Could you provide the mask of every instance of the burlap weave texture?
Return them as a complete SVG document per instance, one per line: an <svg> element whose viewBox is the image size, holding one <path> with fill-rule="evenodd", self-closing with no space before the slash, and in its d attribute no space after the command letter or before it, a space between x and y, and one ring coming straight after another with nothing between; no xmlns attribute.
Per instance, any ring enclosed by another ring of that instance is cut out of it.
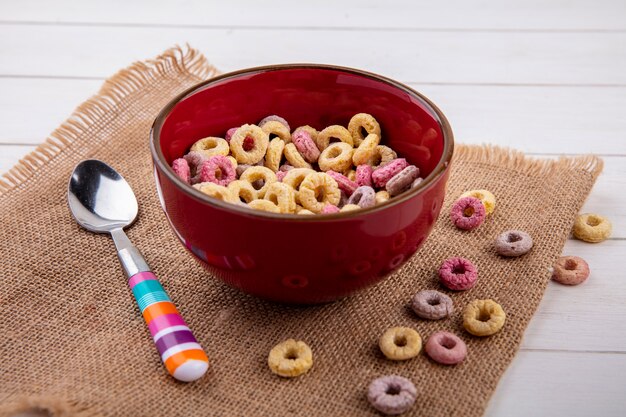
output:
<svg viewBox="0 0 626 417"><path fill-rule="evenodd" d="M561 251L573 222L603 165L600 160L591 156L547 161L532 160L517 152L493 147L457 146L444 208L435 228L425 245L398 273L378 285L339 302L313 307L292 307L268 303L237 292L208 277L174 237L161 210L153 182L146 135L157 112L174 95L216 72L199 53L174 49L151 61L138 63L112 77L97 96L87 102L37 150L22 161L0 181L0 358L0 416L33 407L48 409L55 415L174 416L353 416L376 415L364 399L368 383L379 375L394 373L410 378L418 387L418 402L407 416L480 416L506 367L510 364L550 277L549 268ZM202 381L180 384L167 375L128 288L110 239L84 231L71 218L66 201L67 182L75 164L86 157L107 161L125 176L140 202L139 220L127 233L139 247L211 358L210 372ZM461 335L468 344L469 356L463 364L455 367L438 366L423 355L402 364L385 360L377 349L377 338L388 326L413 326L425 338L434 331L446 329ZM417 319L408 308L408 301L416 290L438 288L436 269L449 256L463 256L473 260L481 271L479 281L471 291L452 294L457 309L451 319L433 322ZM454 228L447 216L452 201L465 190L487 188L499 198L496 212L478 229L467 233ZM314 352L315 367L307 374L291 381L270 374L265 360L272 346L288 337L305 340ZM474 298L494 298L507 311L507 323L501 332L484 340L470 336L461 329L461 308ZM496 256L491 244L498 233L511 228L526 230L535 240L535 248L523 258L505 259Z"/></svg>

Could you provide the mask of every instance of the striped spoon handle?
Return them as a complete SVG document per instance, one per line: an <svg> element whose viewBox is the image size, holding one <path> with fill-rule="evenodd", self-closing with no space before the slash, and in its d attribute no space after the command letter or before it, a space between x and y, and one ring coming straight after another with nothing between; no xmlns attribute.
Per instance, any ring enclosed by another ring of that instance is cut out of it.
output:
<svg viewBox="0 0 626 417"><path fill-rule="evenodd" d="M186 382L197 380L204 375L208 368L208 358L204 351L161 285L154 274L149 271L135 273L128 282L142 314L148 326L162 360L167 370L175 379Z"/></svg>
<svg viewBox="0 0 626 417"><path fill-rule="evenodd" d="M122 229L118 228L110 232L118 252L118 256L128 278L128 283L143 316L148 326L155 344L163 362L168 371L175 379L186 382L197 380L205 374L208 368L208 360L207 356L156 277L151 271L145 260L139 251L130 241Z"/></svg>

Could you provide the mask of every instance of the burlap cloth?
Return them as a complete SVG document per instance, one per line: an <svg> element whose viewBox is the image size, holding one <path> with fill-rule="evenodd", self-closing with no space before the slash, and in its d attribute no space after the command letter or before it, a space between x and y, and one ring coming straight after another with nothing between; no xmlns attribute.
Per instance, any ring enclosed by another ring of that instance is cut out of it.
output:
<svg viewBox="0 0 626 417"><path fill-rule="evenodd" d="M549 267L560 253L574 219L600 171L603 163L592 156L546 161L532 160L517 152L493 147L458 146L444 208L433 232L421 250L395 275L373 287L341 301L316 307L297 308L268 303L239 293L208 277L174 237L160 208L151 173L148 132L156 113L171 97L216 72L198 52L173 49L154 60L135 64L107 80L99 94L84 104L45 143L6 174L0 183L1 238L0 243L0 413L7 416L21 409L42 408L54 415L205 416L352 416L377 415L364 398L369 381L384 374L398 374L410 378L418 388L418 401L408 416L481 416L502 374L516 354L525 329L541 299L550 276ZM84 158L99 158L112 164L126 177L137 195L140 206L139 220L127 233L140 248L211 358L210 372L201 380L187 385L168 377L133 299L109 238L84 231L71 218L66 201L67 180L75 164ZM414 326L424 338L437 330L450 330L462 336L469 346L469 358L454 368L435 364L424 355L401 364L385 360L377 348L377 338L388 326ZM474 260L480 271L479 281L471 291L452 294L457 309L450 319L431 323L415 318L406 305L416 290L439 287L434 273L443 259L459 255ZM447 215L452 201L463 191L476 188L490 189L499 199L495 213L475 232L456 231ZM313 349L315 364L310 373L295 379L281 379L267 370L266 355L277 342L290 337L305 340ZM460 310L474 298L494 298L508 313L505 328L493 337L478 339L461 330ZM491 244L497 234L512 227L528 231L536 241L532 252L518 260L496 257Z"/></svg>

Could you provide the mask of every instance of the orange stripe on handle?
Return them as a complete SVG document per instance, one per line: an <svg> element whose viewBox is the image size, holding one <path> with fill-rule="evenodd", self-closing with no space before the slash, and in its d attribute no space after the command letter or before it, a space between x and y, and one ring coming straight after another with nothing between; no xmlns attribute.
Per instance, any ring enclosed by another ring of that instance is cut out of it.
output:
<svg viewBox="0 0 626 417"><path fill-rule="evenodd" d="M208 358L204 351L199 349L191 349L193 350L188 350L177 353L171 356L165 361L165 365L168 371L172 376L178 367L187 361L192 360L196 360L203 361L208 363Z"/></svg>
<svg viewBox="0 0 626 417"><path fill-rule="evenodd" d="M167 314L180 314L176 308L173 303L166 301L149 305L142 313L145 320L148 325L155 318Z"/></svg>

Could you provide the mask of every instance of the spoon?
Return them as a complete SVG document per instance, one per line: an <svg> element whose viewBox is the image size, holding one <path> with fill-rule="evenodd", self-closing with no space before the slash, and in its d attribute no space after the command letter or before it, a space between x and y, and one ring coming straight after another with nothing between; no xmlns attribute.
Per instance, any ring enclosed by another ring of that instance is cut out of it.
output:
<svg viewBox="0 0 626 417"><path fill-rule="evenodd" d="M109 233L113 238L119 259L128 278L128 283L149 329L165 367L175 379L186 382L197 380L204 375L208 368L208 358L200 345L136 247L130 241L122 229L131 225L137 217L138 205L134 193L123 177L110 166L99 160L86 160L79 163L73 171L68 188L68 203L73 216L80 225L91 232L100 233Z"/></svg>

